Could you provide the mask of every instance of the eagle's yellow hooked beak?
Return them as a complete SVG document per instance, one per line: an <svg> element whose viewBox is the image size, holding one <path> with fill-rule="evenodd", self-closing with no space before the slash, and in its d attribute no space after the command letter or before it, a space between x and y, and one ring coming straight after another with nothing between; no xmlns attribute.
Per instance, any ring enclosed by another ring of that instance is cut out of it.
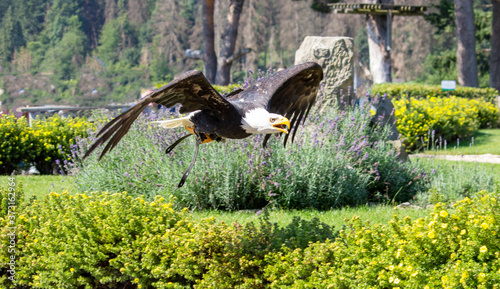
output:
<svg viewBox="0 0 500 289"><path fill-rule="evenodd" d="M290 126L290 122L289 121L286 117L282 117L282 118L276 121L272 126L278 130L284 133L288 134Z"/></svg>

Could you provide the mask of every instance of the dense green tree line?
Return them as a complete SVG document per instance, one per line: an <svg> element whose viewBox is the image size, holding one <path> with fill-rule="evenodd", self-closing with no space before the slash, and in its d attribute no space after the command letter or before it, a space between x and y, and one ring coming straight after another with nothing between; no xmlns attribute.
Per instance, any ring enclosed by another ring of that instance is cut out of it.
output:
<svg viewBox="0 0 500 289"><path fill-rule="evenodd" d="M0 88L3 92L0 96L3 106L11 108L23 105L37 105L59 102L84 104L134 101L142 89L171 80L176 74L189 69L203 69L203 61L184 57L186 49L203 49L202 0L158 0L0 0ZM231 78L233 82L243 81L250 68L254 71L293 65L295 52L305 36L310 35L356 37L361 61L367 66L365 18L357 15L324 14L311 10L311 1L293 1L287 0L269 1L245 0L240 22L236 49L251 48L252 52L245 55L232 64ZM432 83L456 77L453 24L453 12L447 16L438 15L437 19L443 23L433 27L423 18L411 20L394 20L394 45L392 53L395 77ZM488 86L488 70L492 13L487 1L483 3L475 1L478 60L481 86ZM226 25L230 1L215 0L215 50L219 55L222 45L222 34ZM439 0L431 0L433 4L439 5ZM444 12L454 8L443 8Z"/></svg>

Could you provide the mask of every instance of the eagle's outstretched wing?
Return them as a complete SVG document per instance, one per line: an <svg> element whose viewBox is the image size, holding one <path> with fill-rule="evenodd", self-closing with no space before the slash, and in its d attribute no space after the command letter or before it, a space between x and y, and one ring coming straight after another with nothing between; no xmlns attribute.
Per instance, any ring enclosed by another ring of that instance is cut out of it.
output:
<svg viewBox="0 0 500 289"><path fill-rule="evenodd" d="M231 99L243 98L247 101L258 102L270 112L279 114L284 116L290 120L290 133L285 136L284 141L285 147L289 136L292 135L292 142L293 142L298 126L301 121L306 119L309 112L315 102L320 82L323 78L323 71L320 65L314 62L306 62L275 73L262 79L257 83L245 89L242 93ZM269 134L265 136L263 144L265 146L271 135Z"/></svg>
<svg viewBox="0 0 500 289"><path fill-rule="evenodd" d="M141 100L132 107L115 118L103 127L97 135L97 139L86 153L84 158L88 157L97 147L108 141L99 158L100 159L109 151L113 149L127 132L132 124L146 107L151 103L158 103L167 107L171 107L178 103L182 105L180 109L180 113L190 112L198 110L212 110L216 116L223 118L232 105L215 90L200 71L193 70L184 73L180 75L171 82L153 92Z"/></svg>

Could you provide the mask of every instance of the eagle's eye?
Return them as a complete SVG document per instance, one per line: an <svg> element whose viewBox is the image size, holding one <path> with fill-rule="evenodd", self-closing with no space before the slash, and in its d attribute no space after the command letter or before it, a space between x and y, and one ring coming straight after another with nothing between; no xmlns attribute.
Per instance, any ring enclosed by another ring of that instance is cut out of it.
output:
<svg viewBox="0 0 500 289"><path fill-rule="evenodd" d="M278 119L276 118L270 118L270 122L273 123Z"/></svg>

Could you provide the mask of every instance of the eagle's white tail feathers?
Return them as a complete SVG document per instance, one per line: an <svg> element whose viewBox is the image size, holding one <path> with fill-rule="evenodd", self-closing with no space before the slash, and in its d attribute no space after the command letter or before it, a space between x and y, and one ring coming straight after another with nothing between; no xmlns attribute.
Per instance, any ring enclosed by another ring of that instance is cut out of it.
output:
<svg viewBox="0 0 500 289"><path fill-rule="evenodd" d="M193 126L193 124L190 119L190 115L189 115L185 117L168 120L160 121L155 121L152 123L157 123L160 127L167 128L175 128L180 127Z"/></svg>

